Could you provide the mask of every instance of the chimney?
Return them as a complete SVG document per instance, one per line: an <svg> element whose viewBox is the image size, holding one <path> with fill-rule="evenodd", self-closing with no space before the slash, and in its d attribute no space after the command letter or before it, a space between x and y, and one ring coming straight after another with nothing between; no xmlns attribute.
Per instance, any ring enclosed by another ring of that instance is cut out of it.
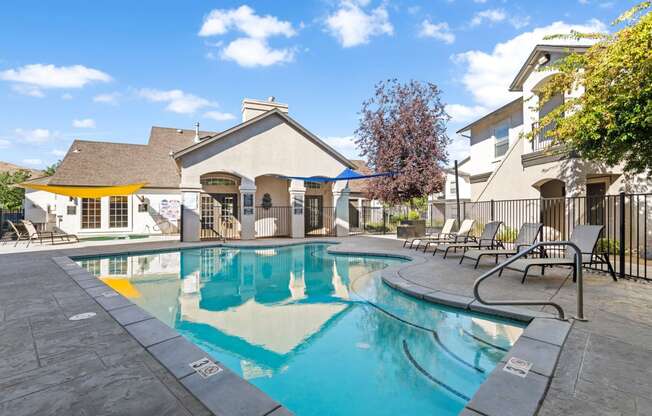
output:
<svg viewBox="0 0 652 416"><path fill-rule="evenodd" d="M195 124L195 132L194 143L199 143L200 141L199 132L199 128L200 124L201 123L197 122Z"/></svg>
<svg viewBox="0 0 652 416"><path fill-rule="evenodd" d="M271 96L266 100L258 100L245 98L242 102L242 121L244 122L253 118L270 110L277 109L284 113L288 113L288 105L276 102L275 97Z"/></svg>

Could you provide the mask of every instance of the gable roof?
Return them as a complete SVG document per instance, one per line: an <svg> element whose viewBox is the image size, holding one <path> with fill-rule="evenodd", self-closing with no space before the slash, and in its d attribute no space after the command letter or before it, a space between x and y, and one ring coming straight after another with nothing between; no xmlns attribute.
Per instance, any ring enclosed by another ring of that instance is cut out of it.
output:
<svg viewBox="0 0 652 416"><path fill-rule="evenodd" d="M552 52L563 53L583 53L591 46L585 45L536 45L530 54L512 82L509 87L509 91L516 92L523 91L523 84L525 80L537 65L538 59L546 53Z"/></svg>
<svg viewBox="0 0 652 416"><path fill-rule="evenodd" d="M324 142L302 126L296 121L285 113L275 108L224 131L203 139L198 143L194 143L187 147L176 151L173 155L174 159L179 159L185 155L216 141L221 139L269 117L278 116L308 139L334 158L342 163L346 166L351 168L355 168L351 161Z"/></svg>
<svg viewBox="0 0 652 416"><path fill-rule="evenodd" d="M361 194L366 197L368 193L367 189L371 179L360 179L358 180L351 180L348 185L351 194ZM352 164L356 167L354 169L358 172L364 175L368 175L373 173L364 160L351 160Z"/></svg>
<svg viewBox="0 0 652 416"><path fill-rule="evenodd" d="M490 119L494 117L507 110L513 109L513 107L518 107L522 109L522 105L523 97L521 96L510 102L487 114L456 131L457 135L465 131L469 130L474 127L478 124L482 122Z"/></svg>
<svg viewBox="0 0 652 416"><path fill-rule="evenodd" d="M190 130L156 127L152 127L148 144L146 145L80 140L75 140L53 176L49 180L49 184L53 185L76 186L110 186L141 182L147 182L146 188L175 188L179 186L180 178L177 166L170 154L192 144L195 134L194 130ZM216 132L200 132L200 137L213 136Z"/></svg>

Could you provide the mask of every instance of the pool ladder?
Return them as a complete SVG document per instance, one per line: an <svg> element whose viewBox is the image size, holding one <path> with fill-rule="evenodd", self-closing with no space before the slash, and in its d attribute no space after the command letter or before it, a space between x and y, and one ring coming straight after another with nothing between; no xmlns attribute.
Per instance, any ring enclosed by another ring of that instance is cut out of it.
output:
<svg viewBox="0 0 652 416"><path fill-rule="evenodd" d="M550 306L556 309L559 320L567 320L563 309L559 304L549 301L525 300L487 300L482 298L479 292L479 287L482 282L503 269L517 260L528 255L530 253L545 246L560 246L569 247L575 251L574 258L576 272L577 298L577 315L575 319L585 321L584 312L583 289L582 253L579 247L571 241L538 242L525 250L509 258L504 262L494 267L476 279L473 286L473 291L475 299L479 302L485 305L508 306Z"/></svg>

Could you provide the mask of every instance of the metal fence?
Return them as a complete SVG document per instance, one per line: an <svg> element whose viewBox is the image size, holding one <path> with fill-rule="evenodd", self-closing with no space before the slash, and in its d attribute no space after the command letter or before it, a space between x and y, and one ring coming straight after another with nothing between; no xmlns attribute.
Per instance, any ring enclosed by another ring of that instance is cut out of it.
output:
<svg viewBox="0 0 652 416"><path fill-rule="evenodd" d="M462 203L463 218L475 219L474 233L478 236L486 223L493 221L502 221L504 225L499 232L498 238L507 242L513 241L521 225L526 222L540 222L544 225L539 241L557 241L569 239L575 226L583 224L604 225L596 250L608 254L617 273L622 277L638 278L652 280L652 209L652 194L621 194L615 195L509 200L498 200ZM606 266L600 265L599 270L606 270Z"/></svg>
<svg viewBox="0 0 652 416"><path fill-rule="evenodd" d="M349 222L351 229L351 233L356 234L364 233L371 234L384 234L396 232L397 227L402 220L408 219L408 216L411 211L417 212L420 219L427 219L427 210L412 210L407 206L376 207L366 206L362 207L352 207L349 211Z"/></svg>
<svg viewBox="0 0 652 416"><path fill-rule="evenodd" d="M257 206L255 213L255 230L257 238L274 237L286 237L291 235L291 207L269 207Z"/></svg>
<svg viewBox="0 0 652 416"><path fill-rule="evenodd" d="M8 221L15 223L19 222L20 220L24 219L24 209L12 210L0 209L0 235L6 232L10 231L10 227Z"/></svg>
<svg viewBox="0 0 652 416"><path fill-rule="evenodd" d="M335 211L335 207L311 207L305 206L304 216L305 232L306 237L336 236L337 232L335 222L336 218Z"/></svg>

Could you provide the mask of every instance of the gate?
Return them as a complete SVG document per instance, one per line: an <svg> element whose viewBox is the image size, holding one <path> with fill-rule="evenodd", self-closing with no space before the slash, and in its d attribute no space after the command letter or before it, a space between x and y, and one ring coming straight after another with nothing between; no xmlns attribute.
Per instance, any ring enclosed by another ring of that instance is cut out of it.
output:
<svg viewBox="0 0 652 416"><path fill-rule="evenodd" d="M201 219L200 217L201 228L200 236L202 240L233 239L240 239L240 224L237 215L237 194L201 194Z"/></svg>

